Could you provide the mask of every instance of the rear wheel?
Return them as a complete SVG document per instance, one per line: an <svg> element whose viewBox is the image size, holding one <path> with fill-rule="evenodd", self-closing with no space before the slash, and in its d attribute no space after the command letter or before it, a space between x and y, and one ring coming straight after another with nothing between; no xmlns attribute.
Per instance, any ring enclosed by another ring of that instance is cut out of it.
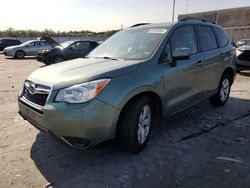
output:
<svg viewBox="0 0 250 188"><path fill-rule="evenodd" d="M117 138L119 142L120 147L125 150L131 152L138 153L143 149L145 148L149 139L149 136L151 129L153 111L151 102L148 97L143 97L141 98L136 100L132 102L126 106L122 113L118 123L118 131Z"/></svg>
<svg viewBox="0 0 250 188"><path fill-rule="evenodd" d="M227 101L229 97L231 88L232 79L230 75L226 73L222 76L219 86L219 87L217 91L216 95L215 95L212 97L210 99L211 104L215 106L223 106Z"/></svg>
<svg viewBox="0 0 250 188"><path fill-rule="evenodd" d="M26 56L25 55L24 51L18 50L15 54L15 58L22 59Z"/></svg>

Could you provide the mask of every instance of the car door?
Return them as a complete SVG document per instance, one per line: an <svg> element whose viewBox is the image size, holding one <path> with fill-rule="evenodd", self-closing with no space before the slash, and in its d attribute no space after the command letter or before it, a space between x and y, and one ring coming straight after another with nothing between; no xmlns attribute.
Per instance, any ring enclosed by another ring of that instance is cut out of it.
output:
<svg viewBox="0 0 250 188"><path fill-rule="evenodd" d="M203 60L202 56L198 52L197 43L195 34L193 26L182 26L176 29L175 29L170 39L167 44L163 53L168 55L167 56L164 61L165 63L162 64L164 71L164 75L165 95L164 100L166 111L168 115L175 113L184 109L200 101L201 101L204 81L204 71L200 64ZM188 56L185 58L175 59L179 52L179 51L188 49Z"/></svg>
<svg viewBox="0 0 250 188"><path fill-rule="evenodd" d="M32 41L34 42L31 42L25 45L23 49L25 53L27 56L35 54L34 53L34 47L35 49L34 45L36 41Z"/></svg>
<svg viewBox="0 0 250 188"><path fill-rule="evenodd" d="M204 71L204 97L208 97L213 92L217 89L220 79L220 72L222 64L222 59L226 54L226 52L224 52L218 49L218 46L216 38L213 31L212 27L203 25L196 25L195 28L197 32L197 35L199 43L199 49L201 54L203 55L204 59L201 65L203 67Z"/></svg>

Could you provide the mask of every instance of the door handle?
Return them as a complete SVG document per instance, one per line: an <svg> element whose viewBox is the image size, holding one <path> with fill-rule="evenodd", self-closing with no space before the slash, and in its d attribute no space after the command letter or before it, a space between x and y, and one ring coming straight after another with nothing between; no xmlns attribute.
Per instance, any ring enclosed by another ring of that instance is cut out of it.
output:
<svg viewBox="0 0 250 188"><path fill-rule="evenodd" d="M197 63L197 66L202 66L202 61L200 59Z"/></svg>
<svg viewBox="0 0 250 188"><path fill-rule="evenodd" d="M224 56L224 53L220 53L220 56Z"/></svg>

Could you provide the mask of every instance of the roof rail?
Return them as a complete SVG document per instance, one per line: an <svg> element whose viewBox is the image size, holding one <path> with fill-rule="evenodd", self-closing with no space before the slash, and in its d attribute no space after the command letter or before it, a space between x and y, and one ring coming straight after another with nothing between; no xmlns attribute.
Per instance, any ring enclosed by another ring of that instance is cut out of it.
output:
<svg viewBox="0 0 250 188"><path fill-rule="evenodd" d="M208 22L213 24L217 24L216 23L210 20L201 18L187 17L183 17L185 18L180 18L182 19L178 20L178 22L183 21L193 21Z"/></svg>
<svg viewBox="0 0 250 188"><path fill-rule="evenodd" d="M135 27L142 26L143 25L147 25L151 23L140 23L130 26L130 28Z"/></svg>

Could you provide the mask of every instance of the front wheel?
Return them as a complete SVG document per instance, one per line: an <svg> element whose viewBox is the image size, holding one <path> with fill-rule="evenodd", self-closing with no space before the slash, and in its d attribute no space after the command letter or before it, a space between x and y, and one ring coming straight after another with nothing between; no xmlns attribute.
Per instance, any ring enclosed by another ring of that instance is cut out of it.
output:
<svg viewBox="0 0 250 188"><path fill-rule="evenodd" d="M64 61L64 58L61 56L56 56L54 59L54 63L58 63Z"/></svg>
<svg viewBox="0 0 250 188"><path fill-rule="evenodd" d="M151 130L152 118L153 111L151 102L148 97L143 97L141 98L136 100L132 102L127 106L125 108L122 112L121 116L118 123L118 131L117 138L119 142L120 147L125 150L131 152L138 153L143 149L145 148L149 139L149 135Z"/></svg>
<svg viewBox="0 0 250 188"><path fill-rule="evenodd" d="M18 50L15 54L15 58L19 59L23 59L25 56L25 55L24 51Z"/></svg>
<svg viewBox="0 0 250 188"><path fill-rule="evenodd" d="M232 79L230 75L226 73L222 76L219 86L219 87L217 91L216 95L212 96L210 99L211 104L215 106L223 106L227 101L229 97L231 88Z"/></svg>

